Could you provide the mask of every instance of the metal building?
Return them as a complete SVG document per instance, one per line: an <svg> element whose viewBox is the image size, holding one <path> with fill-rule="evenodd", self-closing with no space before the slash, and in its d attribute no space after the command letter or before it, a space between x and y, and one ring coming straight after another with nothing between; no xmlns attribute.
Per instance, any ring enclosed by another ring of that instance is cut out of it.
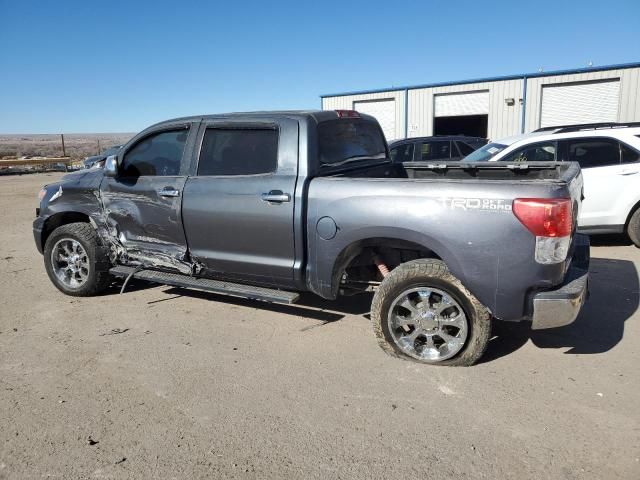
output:
<svg viewBox="0 0 640 480"><path fill-rule="evenodd" d="M375 90L322 95L322 110L353 109L376 116L389 140L408 137L463 134L497 139L547 126L583 123L640 121L640 63L624 64L571 70L525 74Z"/></svg>

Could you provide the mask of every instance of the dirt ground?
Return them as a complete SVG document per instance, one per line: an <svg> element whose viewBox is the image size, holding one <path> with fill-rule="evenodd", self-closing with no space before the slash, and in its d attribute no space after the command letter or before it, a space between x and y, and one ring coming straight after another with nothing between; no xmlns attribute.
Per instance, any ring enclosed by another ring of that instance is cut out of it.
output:
<svg viewBox="0 0 640 480"><path fill-rule="evenodd" d="M471 368L430 367L390 358L376 345L367 316L370 298L358 297L329 303L308 295L296 306L278 306L141 283L133 284L123 296L115 289L101 297L76 299L59 293L49 282L32 238L31 226L39 186L59 178L59 174L0 177L0 478L358 478L639 479L640 473L640 326L638 273L640 250L617 238L597 239L592 251L591 297L575 324L552 331L533 333L524 325L498 325L483 363Z"/></svg>

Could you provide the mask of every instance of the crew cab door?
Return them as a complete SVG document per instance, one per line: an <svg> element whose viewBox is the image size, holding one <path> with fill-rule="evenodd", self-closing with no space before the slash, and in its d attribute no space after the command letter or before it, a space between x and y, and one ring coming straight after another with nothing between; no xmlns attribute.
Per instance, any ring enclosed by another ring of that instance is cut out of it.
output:
<svg viewBox="0 0 640 480"><path fill-rule="evenodd" d="M183 211L183 222L192 258L205 266L203 273L208 276L233 278L245 281L286 287L293 284L295 254L294 229L294 200L298 163L298 122L293 120L279 117L273 120L261 118L254 121L239 121L224 119L202 122L196 143L199 153L193 176L189 177L184 188Z"/></svg>
<svg viewBox="0 0 640 480"><path fill-rule="evenodd" d="M105 176L101 183L100 190L104 212L112 239L122 247L129 258L155 268L178 270L188 274L192 269L186 260L187 244L182 223L181 208L183 191L189 166L189 153L192 149L197 127L190 123L164 125L158 129L145 131L124 147L118 155L119 171L116 177Z"/></svg>

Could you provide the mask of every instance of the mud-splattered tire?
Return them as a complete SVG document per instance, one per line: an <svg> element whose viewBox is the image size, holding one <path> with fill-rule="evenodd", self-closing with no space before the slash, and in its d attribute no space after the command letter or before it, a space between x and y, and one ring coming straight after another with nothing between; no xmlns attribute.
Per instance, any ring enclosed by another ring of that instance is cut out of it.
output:
<svg viewBox="0 0 640 480"><path fill-rule="evenodd" d="M640 248L640 208L638 208L631 217L628 223L627 230L628 235L631 240L636 246Z"/></svg>
<svg viewBox="0 0 640 480"><path fill-rule="evenodd" d="M491 329L491 317L489 311L449 271L444 261L431 259L420 259L405 263L394 269L383 281L374 296L371 311L373 328L379 344L384 351L397 357L435 365L469 366L478 361L483 354L489 341ZM403 326L397 327L397 318L418 319L406 320ZM416 334L410 347L405 339L411 337ZM399 312L407 312L406 317L399 316ZM409 299L409 303L404 301L404 294ZM422 336L418 329L428 334ZM431 351L431 356L422 356ZM413 322L415 326L405 324Z"/></svg>
<svg viewBox="0 0 640 480"><path fill-rule="evenodd" d="M90 296L95 295L103 291L109 286L111 279L109 272L110 264L107 250L100 244L97 234L91 225L87 223L71 223L57 228L49 236L45 244L44 253L44 261L47 274L54 285L65 294L73 296Z"/></svg>

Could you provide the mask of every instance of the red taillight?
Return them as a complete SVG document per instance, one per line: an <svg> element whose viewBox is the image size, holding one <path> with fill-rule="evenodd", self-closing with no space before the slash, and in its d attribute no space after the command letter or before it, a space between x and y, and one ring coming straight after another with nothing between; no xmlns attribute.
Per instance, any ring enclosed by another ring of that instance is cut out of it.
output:
<svg viewBox="0 0 640 480"><path fill-rule="evenodd" d="M542 237L564 237L571 234L573 227L572 204L570 199L519 198L514 200L513 205L513 211L516 216L534 235Z"/></svg>
<svg viewBox="0 0 640 480"><path fill-rule="evenodd" d="M339 117L340 118L360 118L360 114L357 111L353 110L335 110Z"/></svg>

